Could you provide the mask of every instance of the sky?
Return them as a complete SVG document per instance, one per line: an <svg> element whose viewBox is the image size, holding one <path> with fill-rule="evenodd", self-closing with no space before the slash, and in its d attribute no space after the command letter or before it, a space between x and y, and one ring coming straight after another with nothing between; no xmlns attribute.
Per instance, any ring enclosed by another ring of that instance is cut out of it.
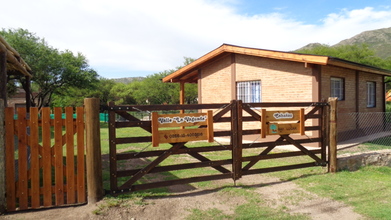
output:
<svg viewBox="0 0 391 220"><path fill-rule="evenodd" d="M282 51L291 51L302 47L310 43L319 43L332 45L365 31L391 27L391 0L303 0L299 1L283 0L109 0L16 0L1 2L0 28L11 29L23 28L46 40L49 45L60 50L70 50L76 53L81 52L87 59L89 64L100 76L107 78L138 77L175 69L183 64L185 56L196 59L226 43L240 46Z"/></svg>

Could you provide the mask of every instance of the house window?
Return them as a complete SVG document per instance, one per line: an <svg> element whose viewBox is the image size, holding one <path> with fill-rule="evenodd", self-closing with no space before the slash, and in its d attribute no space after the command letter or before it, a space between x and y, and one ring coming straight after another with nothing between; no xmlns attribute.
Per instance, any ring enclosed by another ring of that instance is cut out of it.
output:
<svg viewBox="0 0 391 220"><path fill-rule="evenodd" d="M244 81L242 82L237 82L237 99L240 100L241 100L246 103L253 103L255 102L260 103L261 101L261 81Z"/></svg>
<svg viewBox="0 0 391 220"><path fill-rule="evenodd" d="M345 99L344 94L344 79L342 78L331 77L331 97L337 97L339 101L340 100L344 100Z"/></svg>
<svg viewBox="0 0 391 220"><path fill-rule="evenodd" d="M375 107L376 105L376 83L374 82L367 82L367 107Z"/></svg>

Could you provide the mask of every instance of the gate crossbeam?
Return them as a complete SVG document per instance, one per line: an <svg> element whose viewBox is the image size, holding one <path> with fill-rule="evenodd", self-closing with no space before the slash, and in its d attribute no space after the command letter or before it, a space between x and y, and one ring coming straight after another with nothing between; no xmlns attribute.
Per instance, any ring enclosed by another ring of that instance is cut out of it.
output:
<svg viewBox="0 0 391 220"><path fill-rule="evenodd" d="M123 189L130 188L132 184L133 184L143 176L146 174L155 167L162 162L168 157L173 154L176 150L184 146L185 143L175 143L170 149L165 151L153 161L149 164L134 175L120 187L118 188Z"/></svg>
<svg viewBox="0 0 391 220"><path fill-rule="evenodd" d="M284 139L283 137L279 137L273 144L273 145L268 146L267 148L258 155L259 156L267 155L270 152L277 146L276 144L276 142L280 141L283 141ZM248 170L260 160L262 159L260 158L253 160L248 163L244 168L243 166L243 170Z"/></svg>
<svg viewBox="0 0 391 220"><path fill-rule="evenodd" d="M309 119L310 117L311 116L315 114L315 113L321 109L321 107L319 106L314 107L310 112L308 112L305 116L305 120Z"/></svg>
<svg viewBox="0 0 391 220"><path fill-rule="evenodd" d="M320 165L324 165L326 164L325 161L324 161L318 157L313 153L300 144L295 142L289 135L281 135L281 137L282 137L290 143L296 147L304 153L311 157L312 158Z"/></svg>
<svg viewBox="0 0 391 220"><path fill-rule="evenodd" d="M207 158L196 152L189 152L188 154L193 157L197 159L202 162L213 162ZM230 173L231 171L221 166L213 166L211 167L221 172L222 173ZM185 145L183 148L187 148Z"/></svg>

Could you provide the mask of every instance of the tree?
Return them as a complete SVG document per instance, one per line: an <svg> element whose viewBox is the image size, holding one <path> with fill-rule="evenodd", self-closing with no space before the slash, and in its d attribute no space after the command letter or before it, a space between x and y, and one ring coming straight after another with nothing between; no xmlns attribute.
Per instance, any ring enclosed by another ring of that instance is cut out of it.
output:
<svg viewBox="0 0 391 220"><path fill-rule="evenodd" d="M327 45L321 45L314 47L310 49L306 49L295 51L301 53L319 55L330 56L362 64L376 67L388 70L391 70L391 58L383 59L376 56L373 50L369 49L368 45L364 44L360 44L356 45L343 45L339 46L331 47ZM391 77L385 77L386 89L391 87Z"/></svg>
<svg viewBox="0 0 391 220"><path fill-rule="evenodd" d="M15 48L21 55L26 62L31 66L33 78L31 79L32 87L37 89L29 91L32 105L41 108L41 107L50 105L54 94L59 94L72 88L87 88L93 85L97 80L98 75L93 69L89 67L86 57L80 53L74 55L70 50L60 51L50 46L49 46L45 40L38 37L34 34L24 29L3 29L0 32L11 46ZM25 90L27 90L27 84L23 78L19 78L19 80Z"/></svg>
<svg viewBox="0 0 391 220"><path fill-rule="evenodd" d="M111 96L117 105L124 104L137 104L136 100L135 99L135 91L137 90L138 84L141 82L137 81L133 81L133 82L128 84L122 83L117 83L111 88L110 93Z"/></svg>
<svg viewBox="0 0 391 220"><path fill-rule="evenodd" d="M72 87L65 90L61 90L61 92L57 92L53 94L53 98L50 106L64 107L69 106L77 107L75 106L83 106L84 102L84 98L99 98L102 105L106 104L110 101L115 100L111 93L112 88L117 84L113 80L104 78L99 78L98 82L94 82L91 86L86 88L82 87L80 88Z"/></svg>
<svg viewBox="0 0 391 220"><path fill-rule="evenodd" d="M391 64L390 59L383 59L376 56L373 50L369 49L368 45L364 44L359 44L355 45L345 45L335 46L331 47L327 45L322 45L316 46L310 49L305 49L294 51L298 53L320 55L329 56L346 60L362 64L376 67L386 69L391 69Z"/></svg>
<svg viewBox="0 0 391 220"><path fill-rule="evenodd" d="M140 82L138 88L134 92L135 99L138 104L179 104L179 83L163 83L161 79L183 67L181 65L174 70L167 70L147 76L144 80ZM186 84L185 89L185 100L186 104L190 104L197 103L198 89L196 84ZM186 56L183 65L187 65L195 60Z"/></svg>

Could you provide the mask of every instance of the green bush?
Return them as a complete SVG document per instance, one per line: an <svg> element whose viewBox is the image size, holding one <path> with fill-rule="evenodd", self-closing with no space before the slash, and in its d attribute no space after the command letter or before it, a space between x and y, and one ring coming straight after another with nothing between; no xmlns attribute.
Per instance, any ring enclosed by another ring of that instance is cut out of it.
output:
<svg viewBox="0 0 391 220"><path fill-rule="evenodd" d="M387 101L389 102L386 102L386 112L391 112L391 101Z"/></svg>

